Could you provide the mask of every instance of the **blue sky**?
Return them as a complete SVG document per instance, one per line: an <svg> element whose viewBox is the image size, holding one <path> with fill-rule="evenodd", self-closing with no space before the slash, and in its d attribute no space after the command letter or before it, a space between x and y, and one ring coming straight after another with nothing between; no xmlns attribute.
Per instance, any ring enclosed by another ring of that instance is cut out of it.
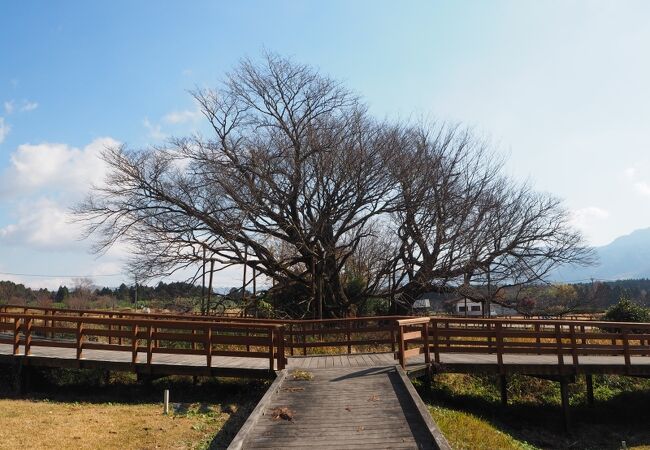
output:
<svg viewBox="0 0 650 450"><path fill-rule="evenodd" d="M315 66L365 96L373 113L381 117L428 118L463 122L488 137L508 157L507 168L512 175L563 198L576 223L594 245L602 245L620 235L650 225L650 26L650 3L639 1L511 1L386 2L350 1L261 2L171 1L31 1L0 2L0 272L25 274L0 276L36 286L50 286L71 282L67 275L93 275L97 284L118 284L124 276L103 276L120 272L124 250L119 248L100 258L88 254L89 243L77 241L77 228L67 222L66 211L103 172L95 156L103 146L122 141L135 148L202 128L187 89L214 85L242 56L258 57L265 48ZM236 284L237 274L223 274L216 282L224 286Z"/></svg>

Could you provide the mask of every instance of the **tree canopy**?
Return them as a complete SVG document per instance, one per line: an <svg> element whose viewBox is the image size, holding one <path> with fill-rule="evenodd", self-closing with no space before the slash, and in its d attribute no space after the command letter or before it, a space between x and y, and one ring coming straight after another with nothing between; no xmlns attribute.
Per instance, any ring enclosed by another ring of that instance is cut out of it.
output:
<svg viewBox="0 0 650 450"><path fill-rule="evenodd" d="M217 88L192 92L210 126L209 136L196 135L171 139L166 145L134 150L124 146L107 149L102 156L109 168L108 180L94 190L75 210L87 226L87 233L98 238L97 252L126 240L134 250L130 269L142 279L167 276L181 269L204 264L204 254L221 269L234 265L246 265L271 282L274 295L291 295L289 306L295 316L314 312L321 301L326 315L345 315L356 304L372 297L391 297L407 307L421 292L453 284L469 288L473 282L505 287L542 281L555 266L567 263L587 264L592 257L579 232L570 226L568 214L558 199L506 177L502 161L487 143L463 126L440 123L401 123L377 120L370 114L361 98L338 82L309 67L271 53L260 61L243 60Z"/></svg>

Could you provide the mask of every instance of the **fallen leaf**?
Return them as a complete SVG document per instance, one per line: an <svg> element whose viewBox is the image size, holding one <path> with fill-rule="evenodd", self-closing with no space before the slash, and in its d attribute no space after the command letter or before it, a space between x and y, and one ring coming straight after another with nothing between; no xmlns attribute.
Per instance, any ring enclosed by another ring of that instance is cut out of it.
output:
<svg viewBox="0 0 650 450"><path fill-rule="evenodd" d="M271 411L271 415L272 419L276 420L281 419L289 421L293 421L293 412L287 407L277 407L272 410Z"/></svg>
<svg viewBox="0 0 650 450"><path fill-rule="evenodd" d="M304 391L305 389L306 388L298 387L288 387L281 390L288 392L295 392Z"/></svg>

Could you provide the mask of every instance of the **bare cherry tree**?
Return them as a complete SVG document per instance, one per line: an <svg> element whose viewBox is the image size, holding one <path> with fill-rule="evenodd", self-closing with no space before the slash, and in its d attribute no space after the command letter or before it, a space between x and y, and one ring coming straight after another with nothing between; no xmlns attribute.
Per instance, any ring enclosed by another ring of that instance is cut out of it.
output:
<svg viewBox="0 0 650 450"><path fill-rule="evenodd" d="M101 252L120 240L129 244L134 254L129 267L141 281L214 262L217 270L241 264L273 282L274 292L293 292L294 314L342 315L369 296L399 298L408 306L421 293L433 287L453 284L469 286L489 276L500 284L538 281L560 262L580 262L589 254L578 233L571 229L559 202L503 178L501 165L484 142L462 127L431 124L416 126L376 121L367 111L361 99L340 84L309 67L272 54L258 63L245 59L217 89L193 92L210 127L208 136L197 135L174 139L164 146L133 150L123 146L106 150L102 156L110 169L108 179L75 209L79 218L87 224L87 233L98 238L96 250Z"/></svg>
<svg viewBox="0 0 650 450"><path fill-rule="evenodd" d="M224 267L234 264L245 264L280 284L299 283L305 285L327 312L337 314L349 306L341 271L362 241L373 234L372 220L393 209L392 183L382 169L393 160L395 129L371 119L358 98L335 81L317 74L313 69L270 54L261 66L245 60L220 89L193 93L214 132L211 138L196 136L175 140L165 147L139 151L116 148L104 152L104 159L112 171L105 186L97 190L76 210L89 225L88 232L100 236L99 251L122 239L128 241L136 251L131 267L143 277L165 275L197 263L206 249L209 258Z"/></svg>
<svg viewBox="0 0 650 450"><path fill-rule="evenodd" d="M466 129L456 126L433 125L413 130L408 149L403 152L402 163L395 172L400 191L400 204L394 217L394 224L402 246L399 257L401 298L407 305L424 291L457 286L459 294L484 303L488 312L490 300L498 299L502 289L524 286L544 281L554 268L564 264L590 264L593 257L592 251L584 242L580 233L569 225L569 217L558 199L546 194L535 192L526 184L518 184L503 176L503 162L491 152L489 146Z"/></svg>

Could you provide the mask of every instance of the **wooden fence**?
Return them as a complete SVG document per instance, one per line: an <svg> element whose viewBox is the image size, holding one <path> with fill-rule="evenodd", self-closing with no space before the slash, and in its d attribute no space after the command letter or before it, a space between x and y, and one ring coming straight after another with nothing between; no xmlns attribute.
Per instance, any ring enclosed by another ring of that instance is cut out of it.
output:
<svg viewBox="0 0 650 450"><path fill-rule="evenodd" d="M145 354L147 364L152 364L154 354L200 355L205 356L205 367L212 367L212 356L224 356L268 359L270 370L283 369L286 365L284 327L277 324L249 323L222 323L193 320L92 317L58 314L33 314L2 312L0 316L0 334L0 343L13 345L13 355L30 355L33 347L41 346L46 347L71 348L76 350L76 359L83 359L84 350L105 350L130 353L133 365L137 362L138 354Z"/></svg>
<svg viewBox="0 0 650 450"><path fill-rule="evenodd" d="M30 337L34 332L66 335L80 352L85 348L115 349L121 351L146 352L149 361L152 353L176 352L194 354L210 353L234 356L261 357L274 353L279 367L284 364L284 351L293 356L311 356L326 353L392 352L403 367L421 355L425 355L422 361L440 363L443 354L474 354L493 355L501 373L512 355L552 355L557 366L577 368L586 357L619 356L627 370L634 365L636 358L650 356L650 324L564 320L500 319L395 316L316 320L278 320L105 311L63 310L5 305L0 308L0 331L12 333L22 346L54 344L30 341ZM107 342L91 342L90 337L101 337ZM60 329L61 323L68 323L66 330ZM146 347L134 343L147 342Z"/></svg>

